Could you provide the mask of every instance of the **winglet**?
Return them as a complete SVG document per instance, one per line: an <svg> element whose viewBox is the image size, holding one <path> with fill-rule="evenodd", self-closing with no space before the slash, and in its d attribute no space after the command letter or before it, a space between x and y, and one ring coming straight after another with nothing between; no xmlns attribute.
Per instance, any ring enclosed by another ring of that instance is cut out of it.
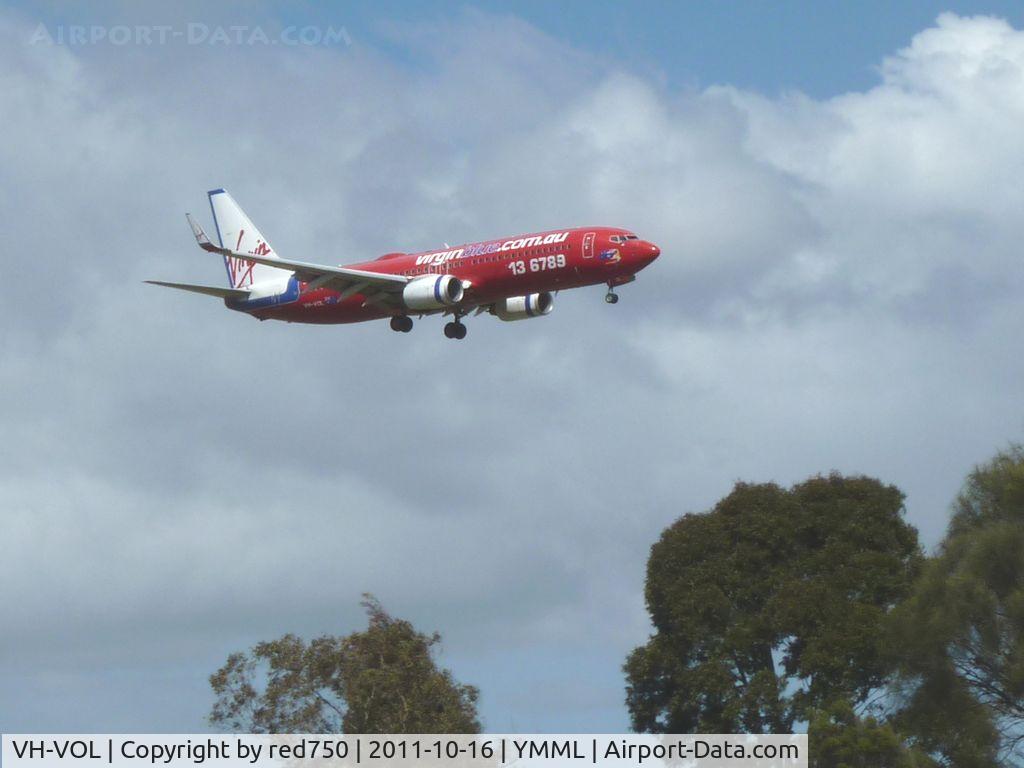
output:
<svg viewBox="0 0 1024 768"><path fill-rule="evenodd" d="M210 252L219 253L223 253L224 249L218 247L212 244L202 227L192 218L191 214L186 213L186 218L192 230L198 245L203 249Z"/></svg>

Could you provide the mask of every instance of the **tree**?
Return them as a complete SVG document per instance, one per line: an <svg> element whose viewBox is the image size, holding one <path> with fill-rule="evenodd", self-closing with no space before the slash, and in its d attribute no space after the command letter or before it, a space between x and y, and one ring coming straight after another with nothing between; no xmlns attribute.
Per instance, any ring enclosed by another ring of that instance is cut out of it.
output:
<svg viewBox="0 0 1024 768"><path fill-rule="evenodd" d="M922 561L916 531L903 520L903 493L872 478L835 475L812 478L786 491L774 484L739 484L707 514L687 514L667 529L652 549L647 568L646 599L655 633L626 659L627 701L634 729L655 732L789 732L816 709L826 709L838 700L862 705L884 682L889 669L880 628L889 610L908 592Z"/></svg>
<svg viewBox="0 0 1024 768"><path fill-rule="evenodd" d="M929 562L909 599L893 615L893 642L900 647L900 680L905 698L897 719L917 735L921 743L943 755L945 763L958 766L1021 765L1024 736L1024 449L1016 445L973 470L954 504L954 515L936 557Z"/></svg>
<svg viewBox="0 0 1024 768"><path fill-rule="evenodd" d="M838 702L826 711L817 711L811 717L808 730L810 751L809 768L935 768L936 764L930 757L914 747L907 745L904 740L889 724L881 723L872 717L859 718L848 703Z"/></svg>
<svg viewBox="0 0 1024 768"><path fill-rule="evenodd" d="M373 597L365 594L363 604L370 620L367 630L342 637L324 636L308 642L289 634L270 642L261 642L247 653L233 653L209 680L217 699L208 718L212 724L236 730L261 733L478 733L480 728L476 712L477 688L455 682L449 671L437 668L431 652L441 639L437 632L429 636L417 632L409 622L390 617Z"/></svg>

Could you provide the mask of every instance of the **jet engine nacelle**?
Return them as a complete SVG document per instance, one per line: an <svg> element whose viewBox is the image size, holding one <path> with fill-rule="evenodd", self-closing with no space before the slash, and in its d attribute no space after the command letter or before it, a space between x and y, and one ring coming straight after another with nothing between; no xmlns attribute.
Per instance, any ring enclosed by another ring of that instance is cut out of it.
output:
<svg viewBox="0 0 1024 768"><path fill-rule="evenodd" d="M553 310L554 296L550 291L503 299L494 304L494 314L503 321L515 321L549 314Z"/></svg>
<svg viewBox="0 0 1024 768"><path fill-rule="evenodd" d="M462 300L464 292L462 282L453 275L428 275L414 279L407 283L402 292L403 301L408 308L416 310L433 310L455 305Z"/></svg>

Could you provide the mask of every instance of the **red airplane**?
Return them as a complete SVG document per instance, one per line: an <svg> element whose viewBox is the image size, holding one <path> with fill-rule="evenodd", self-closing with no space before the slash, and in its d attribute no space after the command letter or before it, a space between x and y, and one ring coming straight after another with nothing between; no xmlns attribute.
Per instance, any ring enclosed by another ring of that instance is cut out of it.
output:
<svg viewBox="0 0 1024 768"><path fill-rule="evenodd" d="M443 328L446 338L463 339L467 331L461 319L474 310L478 314L486 311L507 322L550 314L556 291L603 283L609 285L605 300L614 304L619 299L613 288L634 281L636 273L658 257L661 249L627 230L609 227L589 227L546 231L416 253L392 253L341 268L281 259L229 194L219 188L208 193L219 242L215 246L191 215L186 215L200 248L224 257L230 288L155 281L149 283L223 298L227 307L259 318L318 324L348 323L387 318L393 331L410 332L414 316L441 314L453 317Z"/></svg>

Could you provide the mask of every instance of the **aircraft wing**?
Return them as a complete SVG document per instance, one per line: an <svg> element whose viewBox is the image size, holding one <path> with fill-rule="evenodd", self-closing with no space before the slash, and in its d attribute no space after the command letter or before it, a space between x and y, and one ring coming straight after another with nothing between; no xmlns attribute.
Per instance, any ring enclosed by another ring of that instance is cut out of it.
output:
<svg viewBox="0 0 1024 768"><path fill-rule="evenodd" d="M410 280L407 276L328 266L243 253L214 245L209 239L201 227L190 215L185 214L200 247L209 252L273 267L294 270L297 279L309 283L309 289L328 288L346 293L367 293L367 289L375 288L378 295L399 292Z"/></svg>

